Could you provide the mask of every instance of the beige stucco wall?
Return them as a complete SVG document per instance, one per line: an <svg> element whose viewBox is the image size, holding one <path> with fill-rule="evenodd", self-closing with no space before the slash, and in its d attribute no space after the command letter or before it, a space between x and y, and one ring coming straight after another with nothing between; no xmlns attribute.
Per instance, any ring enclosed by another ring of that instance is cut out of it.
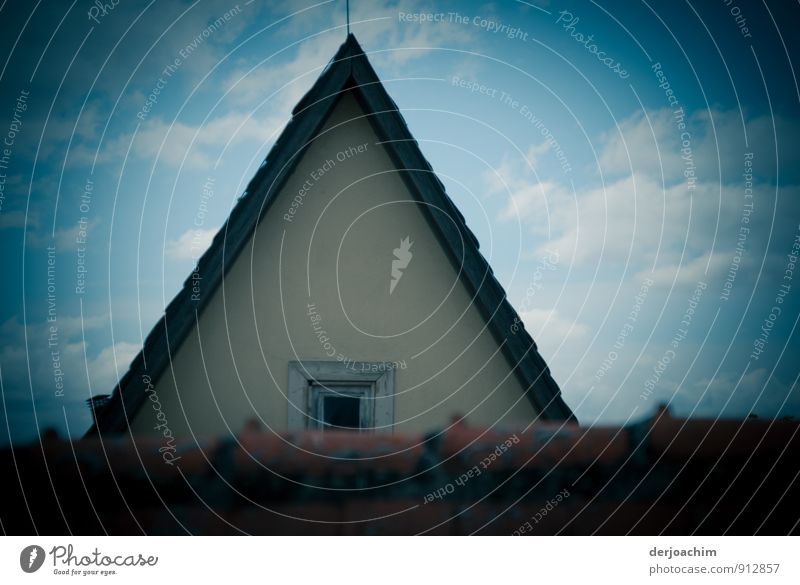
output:
<svg viewBox="0 0 800 585"><path fill-rule="evenodd" d="M476 308L400 177L352 96L343 98L325 129L332 129L314 142L261 224L245 252L237 260L198 321L199 325L174 355L172 365L155 385L155 392L173 435L217 434L240 430L246 421L257 417L274 430L286 430L288 409L285 395L290 360L332 359L331 350L354 361L396 361L395 432L417 432L445 426L455 413L466 414L471 424L528 423L536 414ZM390 296L389 287L393 251L407 235L413 241L411 261ZM134 433L155 433L156 414L147 401L132 423ZM307 306L312 302L331 345L325 347L315 335ZM292 201L305 182L310 187L288 222ZM359 145L367 147L349 157L336 155Z"/></svg>

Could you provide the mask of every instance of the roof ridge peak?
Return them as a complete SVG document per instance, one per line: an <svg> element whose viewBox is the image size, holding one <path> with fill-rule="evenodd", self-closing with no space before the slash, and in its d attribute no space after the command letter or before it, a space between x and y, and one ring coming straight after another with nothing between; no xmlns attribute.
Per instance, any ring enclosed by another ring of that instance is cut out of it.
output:
<svg viewBox="0 0 800 585"><path fill-rule="evenodd" d="M291 113L293 117L302 112L315 103L310 97L319 93L318 88L326 84L326 81L332 76L340 76L346 79L352 76L352 66L353 62L363 60L368 61L367 57L357 40L354 34L349 33L346 39L340 46L325 66L317 79L311 87L294 107Z"/></svg>
<svg viewBox="0 0 800 585"><path fill-rule="evenodd" d="M363 49L353 33L349 33L346 38L346 40L342 43L334 56L334 61L337 57L341 58L346 56L349 57L361 55L365 54Z"/></svg>

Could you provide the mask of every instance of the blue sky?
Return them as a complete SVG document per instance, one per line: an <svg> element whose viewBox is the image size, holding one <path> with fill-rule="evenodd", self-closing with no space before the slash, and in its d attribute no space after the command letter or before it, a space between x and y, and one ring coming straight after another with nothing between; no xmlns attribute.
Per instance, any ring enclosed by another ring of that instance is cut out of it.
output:
<svg viewBox="0 0 800 585"><path fill-rule="evenodd" d="M645 417L664 402L681 416L787 416L800 414L797 356L800 279L792 260L800 245L800 153L797 147L800 95L792 63L798 60L797 40L788 26L799 14L791 3L768 3L522 2L352 2L352 28L425 153L478 238L497 275L536 340L570 406L584 424L616 424ZM110 391L193 266L193 259L218 229L304 93L344 39L344 2L125 2L103 11L87 0L70 3L7 1L0 7L0 136L0 242L3 264L0 315L1 442L29 440L47 426L78 436L91 424L85 398Z"/></svg>

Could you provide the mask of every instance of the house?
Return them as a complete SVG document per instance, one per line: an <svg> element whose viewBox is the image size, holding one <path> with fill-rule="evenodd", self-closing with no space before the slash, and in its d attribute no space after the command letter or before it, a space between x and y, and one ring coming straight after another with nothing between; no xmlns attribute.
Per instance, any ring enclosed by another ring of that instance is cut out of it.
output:
<svg viewBox="0 0 800 585"><path fill-rule="evenodd" d="M480 252L478 243L413 139L401 115L353 35L349 35L330 63L293 111L291 119L211 245L151 333L112 395L94 408L95 424L89 434L131 431L133 435L208 436L234 433L253 418L275 432L305 429L348 429L411 433L446 427L455 414L476 425L526 425L534 420L574 420L546 364Z"/></svg>

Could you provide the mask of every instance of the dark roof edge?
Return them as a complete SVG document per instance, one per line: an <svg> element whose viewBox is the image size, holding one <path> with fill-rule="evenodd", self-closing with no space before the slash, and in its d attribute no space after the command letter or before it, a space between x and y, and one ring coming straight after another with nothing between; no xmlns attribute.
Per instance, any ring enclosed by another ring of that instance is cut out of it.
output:
<svg viewBox="0 0 800 585"><path fill-rule="evenodd" d="M529 397L543 419L576 420L571 410L563 400L560 389L551 374L534 341L525 329L519 316L507 300L505 291L496 279L490 266L479 250L479 242L466 224L464 217L447 194L444 186L422 153L410 132L399 109L386 91L367 59L352 59L352 75L359 98L373 126L396 165L401 168L420 169L425 172L402 173L407 185L423 202L434 204L422 206L456 268L460 269L470 292L491 330L527 391ZM442 209L442 213L429 211L438 208ZM454 233L452 227L458 225L458 232Z"/></svg>
<svg viewBox="0 0 800 585"><path fill-rule="evenodd" d="M350 77L350 58L363 52L351 34L346 42L342 45L311 88L294 109L292 117L275 142L226 221L217 233L208 249L199 259L196 269L185 280L182 288L167 306L164 313L148 335L141 350L115 388L106 408L97 414L96 423L87 431L87 435L94 435L99 431L120 432L125 429L146 398L149 383L157 380L168 367L173 353L183 342L230 267L247 242L255 227L269 206L274 194L278 193L299 160L310 138L318 132L334 105L340 91ZM207 291L198 301L192 300L192 275L196 272L200 274Z"/></svg>
<svg viewBox="0 0 800 585"><path fill-rule="evenodd" d="M370 120L396 164L409 169L423 169L427 172L402 173L409 187L423 202L435 201L450 217L458 219L458 234L452 233L451 220L440 214L429 214L428 218L454 262L459 262L461 249L467 283L483 315L526 389L529 397L543 419L574 419L534 342L521 325L521 320L506 299L504 290L494 277L488 264L479 251L477 240L452 202L410 133L397 107L388 95L354 36L350 34L314 84L293 110L291 118L211 244L147 337L143 347L115 389L106 407L97 414L97 422L86 433L122 432L147 398L147 391L169 367L172 357L194 327L197 318L221 284L224 276L251 237L254 230L302 156L310 142L323 126L341 93L352 88L369 115ZM192 276L200 273L206 290L197 301L192 299ZM516 324L520 330L514 335L510 327Z"/></svg>

